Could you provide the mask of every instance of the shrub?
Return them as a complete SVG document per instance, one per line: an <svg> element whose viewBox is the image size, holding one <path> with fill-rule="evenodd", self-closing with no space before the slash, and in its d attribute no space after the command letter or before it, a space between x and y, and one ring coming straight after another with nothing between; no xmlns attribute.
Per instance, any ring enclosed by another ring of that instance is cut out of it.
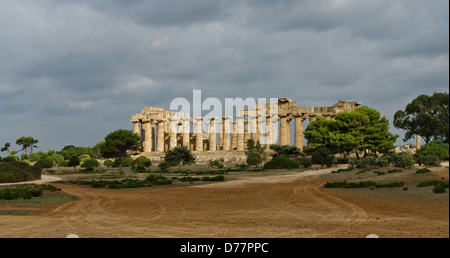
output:
<svg viewBox="0 0 450 258"><path fill-rule="evenodd" d="M87 158L89 159L85 159L82 165L80 166L83 167L89 170L92 170L100 165L98 161L97 160L92 158Z"/></svg>
<svg viewBox="0 0 450 258"><path fill-rule="evenodd" d="M149 167L153 164L151 162L148 158L144 156L141 156L139 157L135 160L134 160L133 164L137 166Z"/></svg>
<svg viewBox="0 0 450 258"><path fill-rule="evenodd" d="M169 171L168 170L171 166L170 164L166 162L163 162L158 165L158 166L161 170L165 171Z"/></svg>
<svg viewBox="0 0 450 258"><path fill-rule="evenodd" d="M435 193L445 193L446 191L446 187L442 184L439 184L435 185L432 191Z"/></svg>
<svg viewBox="0 0 450 258"><path fill-rule="evenodd" d="M304 160L300 162L300 165L304 168L308 168L312 166L312 163L310 161Z"/></svg>
<svg viewBox="0 0 450 258"><path fill-rule="evenodd" d="M21 162L16 161L12 162L0 162L0 183L10 183L35 180L41 179L41 168L37 167L29 166L28 164Z"/></svg>
<svg viewBox="0 0 450 258"><path fill-rule="evenodd" d="M34 164L35 167L44 168L52 168L54 164L52 159L48 158L43 158L45 159L42 159L38 161Z"/></svg>
<svg viewBox="0 0 450 258"><path fill-rule="evenodd" d="M424 169L420 169L416 170L416 174L420 174L432 172L428 169L426 168L422 168Z"/></svg>
<svg viewBox="0 0 450 258"><path fill-rule="evenodd" d="M447 157L449 154L449 145L442 142L443 141L436 140L428 143L424 145L418 150L416 152L415 157L418 163L420 164L424 164L430 166L436 166L440 164L440 158Z"/></svg>
<svg viewBox="0 0 450 258"><path fill-rule="evenodd" d="M220 161L215 160L214 161L210 161L209 164L210 167L215 167L221 169L219 168L224 168L224 165L219 162Z"/></svg>
<svg viewBox="0 0 450 258"><path fill-rule="evenodd" d="M264 165L264 169L291 169L298 168L300 167L300 163L288 157L284 156L277 156L271 160Z"/></svg>
<svg viewBox="0 0 450 258"><path fill-rule="evenodd" d="M113 161L108 159L109 160L105 160L103 163L103 165L109 167L113 167L114 166L114 162Z"/></svg>
<svg viewBox="0 0 450 258"><path fill-rule="evenodd" d="M259 166L263 161L263 159L261 155L257 153L249 153L247 157L247 164L251 166Z"/></svg>
<svg viewBox="0 0 450 258"><path fill-rule="evenodd" d="M408 169L414 166L415 162L414 158L411 157L406 154L407 153L402 152L397 154L394 157L394 163L396 167L400 167Z"/></svg>
<svg viewBox="0 0 450 258"><path fill-rule="evenodd" d="M327 167L331 167L331 166L335 161L335 156L331 154L329 150L327 148L323 147L321 147L312 152L312 155L311 153L313 163L320 164L322 168L325 164Z"/></svg>

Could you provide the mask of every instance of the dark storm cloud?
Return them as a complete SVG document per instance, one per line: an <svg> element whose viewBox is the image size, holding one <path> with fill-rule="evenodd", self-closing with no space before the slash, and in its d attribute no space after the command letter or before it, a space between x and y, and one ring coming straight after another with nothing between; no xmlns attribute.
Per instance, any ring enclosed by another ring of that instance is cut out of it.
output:
<svg viewBox="0 0 450 258"><path fill-rule="evenodd" d="M192 89L202 89L202 97L256 97L289 97L302 106L332 105L339 99L357 100L380 111L391 121L396 110L401 109L419 94L448 91L448 19L448 1L402 0L357 1L353 0L295 0L276 1L262 0L226 1L196 0L192 1L46 0L5 0L0 11L0 120L0 142L12 142L22 135L32 135L41 140L41 149L51 148L58 149L69 144L90 146L97 143L109 132L119 128L128 128L131 114L137 113L145 106L160 106L168 109L172 98L181 97L192 99Z"/></svg>

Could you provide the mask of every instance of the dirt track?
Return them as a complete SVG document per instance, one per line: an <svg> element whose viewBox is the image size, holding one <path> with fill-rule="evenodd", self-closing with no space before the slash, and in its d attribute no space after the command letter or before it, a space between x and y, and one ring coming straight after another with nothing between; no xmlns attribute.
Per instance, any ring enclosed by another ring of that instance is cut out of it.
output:
<svg viewBox="0 0 450 258"><path fill-rule="evenodd" d="M430 202L419 199L405 200L403 195L390 194L381 196L362 193L357 194L341 189L326 189L322 187L325 181L319 176L329 173L330 169L318 171L246 178L212 184L183 187L165 187L157 189L117 190L100 189L66 184L54 184L68 194L79 197L79 200L63 204L55 204L37 208L39 215L25 216L0 216L0 237L49 237L62 238L73 232L83 238L104 237L136 238L151 237L192 237L196 238L223 237L291 238L316 237L350 237L363 238L369 234L377 234L381 237L449 237L449 217L448 194Z"/></svg>

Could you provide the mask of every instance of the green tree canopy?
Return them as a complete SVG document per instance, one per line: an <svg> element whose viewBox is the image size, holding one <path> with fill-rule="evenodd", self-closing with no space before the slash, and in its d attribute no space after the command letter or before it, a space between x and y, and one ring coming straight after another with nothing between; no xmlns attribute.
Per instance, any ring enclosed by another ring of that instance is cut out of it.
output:
<svg viewBox="0 0 450 258"><path fill-rule="evenodd" d="M140 141L140 137L136 134L129 130L120 129L108 134L105 138L105 142L101 146L101 152L103 156L108 158L111 157L122 157L122 165L123 163L123 157L127 155L127 150L136 150L139 146Z"/></svg>
<svg viewBox="0 0 450 258"><path fill-rule="evenodd" d="M36 145L39 141L30 136L31 137L27 137L23 136L16 140L16 144L20 146L22 146L22 150L28 155L28 154L32 154L34 148L38 148L38 146Z"/></svg>
<svg viewBox="0 0 450 258"><path fill-rule="evenodd" d="M319 148L326 147L332 154L341 153L348 155L358 150L386 153L393 149L398 135L394 135L389 132L389 121L377 111L375 109L363 106L351 112L341 112L336 115L335 120L327 120L323 117L319 116L316 120L310 123L304 133L307 140L312 148L309 152L310 153Z"/></svg>
<svg viewBox="0 0 450 258"><path fill-rule="evenodd" d="M435 93L431 96L429 96L424 94L419 96L406 106L405 110L400 110L395 113L393 123L396 128L405 129L405 133L404 142L412 138L416 135L420 135L425 141L427 143L433 140L440 140L446 143L449 143L449 93Z"/></svg>
<svg viewBox="0 0 450 258"><path fill-rule="evenodd" d="M177 164L180 168L182 164L184 164L195 163L196 159L195 157L187 147L183 146L181 147L177 147L167 151L165 156L164 161L171 166L176 166Z"/></svg>

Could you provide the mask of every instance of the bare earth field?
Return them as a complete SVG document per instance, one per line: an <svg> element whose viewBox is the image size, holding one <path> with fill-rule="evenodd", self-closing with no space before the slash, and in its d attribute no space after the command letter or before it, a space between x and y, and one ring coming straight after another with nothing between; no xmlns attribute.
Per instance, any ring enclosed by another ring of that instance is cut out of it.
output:
<svg viewBox="0 0 450 258"><path fill-rule="evenodd" d="M225 182L163 186L141 189L111 190L106 188L100 189L63 183L51 183L62 190L60 195L77 196L77 200L66 202L34 203L29 201L13 202L0 201L0 238L63 238L72 233L84 238L364 238L370 234L376 234L383 238L449 238L449 193L433 194L432 187L416 188L417 183L432 179L449 181L449 168L439 167L426 174L415 174L415 169L396 173L378 176L372 172L357 174L356 172L330 173L333 169L314 169L307 171L299 170L250 173L229 173ZM345 181L370 180L381 182L404 181L408 187L407 192L400 188L329 189L322 186L328 181Z"/></svg>

